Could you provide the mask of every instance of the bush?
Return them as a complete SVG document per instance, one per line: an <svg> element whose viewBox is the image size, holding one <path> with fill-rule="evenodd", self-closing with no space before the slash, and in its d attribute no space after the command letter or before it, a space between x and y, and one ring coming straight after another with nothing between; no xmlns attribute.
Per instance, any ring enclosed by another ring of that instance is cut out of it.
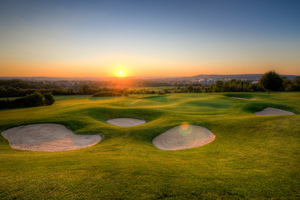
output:
<svg viewBox="0 0 300 200"><path fill-rule="evenodd" d="M45 102L45 105L49 105L53 104L55 100L54 99L53 95L51 93L47 93L46 92L45 97L40 93L38 92L36 92L32 94L22 98L19 98L11 100L7 99L8 100L1 100L0 103L0 109L19 108L26 107L30 107L43 106Z"/></svg>
<svg viewBox="0 0 300 200"><path fill-rule="evenodd" d="M29 107L42 106L43 104L43 95L41 93L37 92L34 93L23 98L16 99L12 102L14 103L16 107Z"/></svg>
<svg viewBox="0 0 300 200"><path fill-rule="evenodd" d="M164 95L167 94L163 91L158 91L158 95Z"/></svg>
<svg viewBox="0 0 300 200"><path fill-rule="evenodd" d="M44 105L51 105L55 102L54 95L53 97L52 93L48 92L50 93L45 93L44 96Z"/></svg>

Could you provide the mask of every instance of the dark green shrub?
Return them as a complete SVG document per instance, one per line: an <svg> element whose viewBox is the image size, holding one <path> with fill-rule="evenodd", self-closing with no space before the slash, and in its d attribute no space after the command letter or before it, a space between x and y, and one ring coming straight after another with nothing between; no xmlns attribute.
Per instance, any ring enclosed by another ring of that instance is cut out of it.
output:
<svg viewBox="0 0 300 200"><path fill-rule="evenodd" d="M54 97L50 91L49 93L45 93L44 96L44 105L52 105L55 101Z"/></svg>
<svg viewBox="0 0 300 200"><path fill-rule="evenodd" d="M163 91L158 91L158 95L164 95L167 94Z"/></svg>
<svg viewBox="0 0 300 200"><path fill-rule="evenodd" d="M21 101L22 99L23 101L23 106L21 107L27 107L42 106L43 104L43 95L41 93L37 92L34 93L23 98L20 98ZM16 99L17 100L19 100L20 99Z"/></svg>
<svg viewBox="0 0 300 200"><path fill-rule="evenodd" d="M43 104L43 95L40 93L36 92L32 94L22 98L18 98L13 100L4 100L0 101L0 109L4 109L15 108L29 107L42 106Z"/></svg>

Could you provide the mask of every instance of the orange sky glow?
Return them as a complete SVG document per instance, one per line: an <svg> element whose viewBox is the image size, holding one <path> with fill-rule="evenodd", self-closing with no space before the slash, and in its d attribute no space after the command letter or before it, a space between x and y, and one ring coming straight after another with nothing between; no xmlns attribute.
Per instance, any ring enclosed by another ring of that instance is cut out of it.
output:
<svg viewBox="0 0 300 200"><path fill-rule="evenodd" d="M1 76L37 76L60 77L112 77L116 76L119 77L142 76L192 76L200 74L247 74L264 73L270 70L274 70L281 74L289 74L300 75L299 64L292 64L287 68L282 68L282 66L277 64L269 64L261 65L249 62L247 63L223 63L221 66L213 63L209 64L209 63L200 65L188 63L187 64L181 63L170 63L168 64L164 63L160 65L146 65L146 67L140 67L139 65L131 64L132 65L111 64L106 66L102 66L101 63L89 63L85 65L84 63L59 63L27 62L8 62L1 66ZM122 71L122 76L118 73Z"/></svg>
<svg viewBox="0 0 300 200"><path fill-rule="evenodd" d="M245 1L229 2L225 4L207 1L205 6L199 1L192 1L188 3L184 1L143 1L129 2L121 1L114 3L107 1L93 1L88 4L81 0L71 5L65 2L48 1L37 3L33 1L25 3L20 0L2 2L0 8L0 76L21 76L76 77L106 77L157 76L192 76L202 74L260 74L273 70L282 75L300 75L300 28L298 20L300 16L296 5L277 1L270 6L267 2L256 1ZM118 71L124 71L121 76Z"/></svg>

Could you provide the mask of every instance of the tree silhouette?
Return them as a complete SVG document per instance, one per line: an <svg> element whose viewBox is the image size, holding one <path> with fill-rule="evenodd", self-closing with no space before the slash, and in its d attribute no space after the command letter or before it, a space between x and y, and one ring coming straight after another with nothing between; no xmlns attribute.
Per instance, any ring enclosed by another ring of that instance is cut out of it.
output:
<svg viewBox="0 0 300 200"><path fill-rule="evenodd" d="M280 89L282 86L283 81L278 74L274 71L271 71L264 74L259 81L259 85L265 90L269 92L267 93L270 94L270 91L274 91Z"/></svg>

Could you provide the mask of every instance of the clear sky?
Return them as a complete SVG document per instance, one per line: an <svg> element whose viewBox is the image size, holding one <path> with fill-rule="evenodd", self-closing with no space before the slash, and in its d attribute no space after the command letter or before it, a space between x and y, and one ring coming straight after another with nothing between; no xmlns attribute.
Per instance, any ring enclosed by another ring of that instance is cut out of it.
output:
<svg viewBox="0 0 300 200"><path fill-rule="evenodd" d="M126 76L186 76L202 74L228 74L263 73L270 70L274 70L281 74L289 74L300 75L300 0L294 0L172 0L99 0L95 1L81 0L0 0L0 76L47 76L68 77L75 76L79 77L90 76L96 77L115 76L119 70L123 70Z"/></svg>

